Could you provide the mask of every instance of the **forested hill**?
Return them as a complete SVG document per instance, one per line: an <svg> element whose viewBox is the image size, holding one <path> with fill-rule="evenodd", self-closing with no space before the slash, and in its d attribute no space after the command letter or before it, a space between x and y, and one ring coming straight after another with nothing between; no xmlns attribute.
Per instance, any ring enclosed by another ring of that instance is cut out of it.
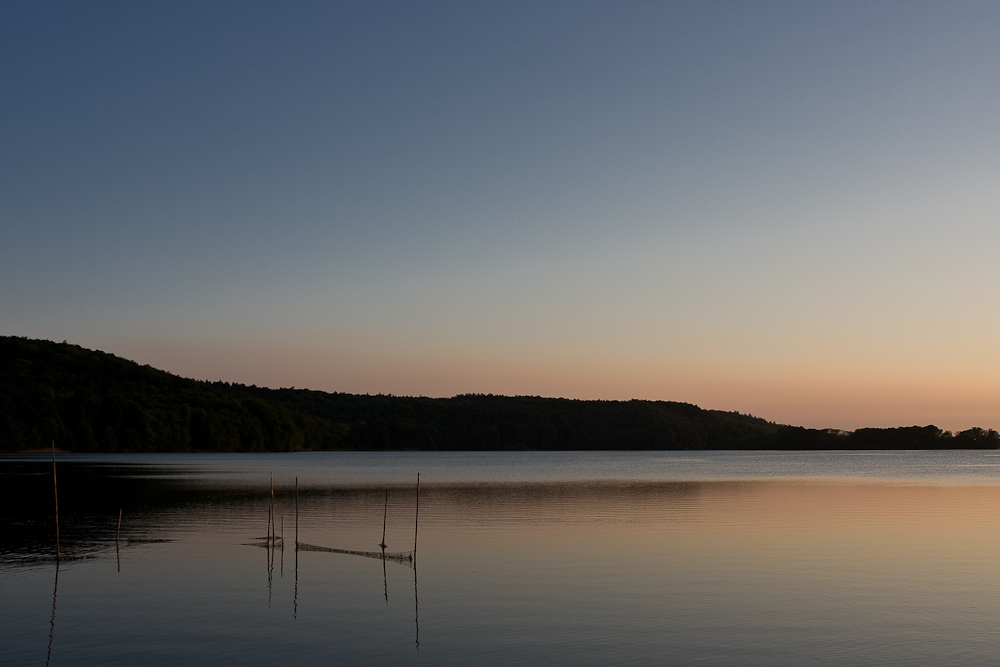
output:
<svg viewBox="0 0 1000 667"><path fill-rule="evenodd" d="M108 354L69 344L0 336L0 452L48 448L53 440L61 450L81 452L225 451L284 451L346 449L497 450L747 449L903 449L1000 447L1000 436L993 430L973 429L954 435L931 426L893 429L861 429L852 433L784 426L739 413L704 410L691 404L657 401L584 401L552 398L463 395L445 399L360 395L291 389L270 389L220 382L210 383L186 379Z"/></svg>

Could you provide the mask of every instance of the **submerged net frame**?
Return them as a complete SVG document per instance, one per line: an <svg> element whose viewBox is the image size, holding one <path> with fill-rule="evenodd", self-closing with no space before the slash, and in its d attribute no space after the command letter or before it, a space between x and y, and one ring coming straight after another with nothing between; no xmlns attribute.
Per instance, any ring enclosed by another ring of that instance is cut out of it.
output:
<svg viewBox="0 0 1000 667"><path fill-rule="evenodd" d="M385 523L387 515L388 497L388 489L386 492L383 519L383 534L380 552L339 549L309 544L298 541L298 478L295 479L295 551L307 551L333 553L365 557L384 561L390 561L410 567L416 571L415 563L417 543L417 530L419 515L420 474L418 472L416 488L416 502L414 540L414 547L413 551L397 552L385 552ZM282 519L282 536L278 537L275 530L273 474L272 472L270 494L271 498L268 521L268 535L261 539L264 543L250 544L246 546L257 546L277 550L279 542L283 554L284 549L283 528L283 517Z"/></svg>
<svg viewBox="0 0 1000 667"><path fill-rule="evenodd" d="M301 551L308 551L334 553L366 557L385 561L389 561L408 566L413 568L414 555L414 551L398 552L389 552L381 551L375 552L367 551L349 550L313 545L301 542L297 542L297 548Z"/></svg>

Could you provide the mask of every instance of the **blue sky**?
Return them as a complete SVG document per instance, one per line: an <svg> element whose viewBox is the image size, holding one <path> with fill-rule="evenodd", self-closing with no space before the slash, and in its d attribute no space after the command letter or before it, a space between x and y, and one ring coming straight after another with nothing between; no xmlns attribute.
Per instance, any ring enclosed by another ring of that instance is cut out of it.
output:
<svg viewBox="0 0 1000 667"><path fill-rule="evenodd" d="M1000 426L1000 34L1000 6L994 3L745 2L639 3L11 3L0 8L0 333L78 342L196 378L343 391L441 396L467 392L681 400L809 426L838 427L935 423L943 427Z"/></svg>

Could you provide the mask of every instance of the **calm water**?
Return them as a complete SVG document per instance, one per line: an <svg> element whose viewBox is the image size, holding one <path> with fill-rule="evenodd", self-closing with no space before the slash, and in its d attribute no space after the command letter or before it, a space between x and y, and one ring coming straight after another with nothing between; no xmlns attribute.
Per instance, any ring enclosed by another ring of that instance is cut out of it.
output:
<svg viewBox="0 0 1000 667"><path fill-rule="evenodd" d="M506 664L843 665L979 665L1000 663L1000 452L666 453L562 453L345 453L262 455L61 455L58 463L62 560L56 565L50 460L42 456L0 457L3 509L0 548L0 661L7 665L330 664ZM379 554L387 489L386 559L295 547L295 476L299 476L299 542L304 545ZM267 549L270 473L275 480L275 513L285 548ZM413 561L416 472L421 473L417 558ZM123 509L120 540L114 540L119 509Z"/></svg>

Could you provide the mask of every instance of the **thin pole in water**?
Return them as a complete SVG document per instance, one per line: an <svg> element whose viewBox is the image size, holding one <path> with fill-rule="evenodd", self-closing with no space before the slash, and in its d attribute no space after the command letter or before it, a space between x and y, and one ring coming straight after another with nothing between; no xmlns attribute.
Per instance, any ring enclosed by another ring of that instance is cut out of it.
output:
<svg viewBox="0 0 1000 667"><path fill-rule="evenodd" d="M56 470L56 455L54 441L53 439L52 444L53 483L54 489L55 511L56 536L57 556L57 560L61 560L61 554L59 528L58 503L58 496Z"/></svg>
<svg viewBox="0 0 1000 667"><path fill-rule="evenodd" d="M269 507L268 515L268 519L267 530L265 539L269 544L271 533L271 524L272 518L271 507Z"/></svg>
<svg viewBox="0 0 1000 667"><path fill-rule="evenodd" d="M384 514L383 525L383 531L382 540L380 544L383 550L386 548L385 539L386 530L387 514L388 489L386 489L385 498Z"/></svg>
<svg viewBox="0 0 1000 667"><path fill-rule="evenodd" d="M298 548L298 518L299 510L298 487L298 481L296 476L295 481L295 533L296 553Z"/></svg>
<svg viewBox="0 0 1000 667"><path fill-rule="evenodd" d="M271 557L270 566L273 573L273 562L276 548L277 528L277 516L274 509L274 498L273 471L270 475L271 483L271 504L272 526L271 543Z"/></svg>
<svg viewBox="0 0 1000 667"><path fill-rule="evenodd" d="M383 547L382 550L383 569L384 581L384 591L386 608L388 604L387 587L387 572L386 568L385 547Z"/></svg>
<svg viewBox="0 0 1000 667"><path fill-rule="evenodd" d="M280 573L283 577L283 558L284 550L283 527L283 514L281 517L281 545L280 568Z"/></svg>
<svg viewBox="0 0 1000 667"><path fill-rule="evenodd" d="M415 526L414 545L413 555L415 561L417 550L417 539L419 516L419 502L420 480L420 475L419 472L417 478L416 501Z"/></svg>

